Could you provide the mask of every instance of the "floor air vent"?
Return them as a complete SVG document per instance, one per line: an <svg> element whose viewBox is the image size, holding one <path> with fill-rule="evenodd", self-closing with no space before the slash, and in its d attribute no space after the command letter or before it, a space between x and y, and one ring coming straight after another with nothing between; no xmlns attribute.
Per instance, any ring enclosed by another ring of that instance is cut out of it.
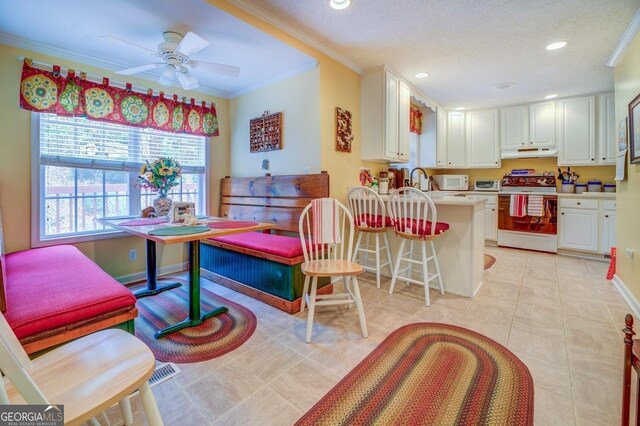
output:
<svg viewBox="0 0 640 426"><path fill-rule="evenodd" d="M165 381L180 373L180 370L176 364L169 362L171 363L162 364L157 366L154 373L149 380L149 385L152 387Z"/></svg>

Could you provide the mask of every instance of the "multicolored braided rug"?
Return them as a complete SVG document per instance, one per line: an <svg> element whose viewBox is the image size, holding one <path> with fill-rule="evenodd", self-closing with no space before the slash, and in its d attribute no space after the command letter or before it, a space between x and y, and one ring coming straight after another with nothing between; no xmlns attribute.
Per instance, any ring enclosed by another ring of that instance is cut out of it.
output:
<svg viewBox="0 0 640 426"><path fill-rule="evenodd" d="M156 331L178 322L188 316L188 284L184 283L181 287L150 297L137 300L139 315L135 320L135 334L148 345L158 361L182 363L198 362L221 356L237 348L250 338L255 330L257 322L255 315L248 309L201 287L201 310L206 311L222 305L228 308L227 312L206 320L201 325L181 330L160 339L153 337Z"/></svg>
<svg viewBox="0 0 640 426"><path fill-rule="evenodd" d="M527 367L512 353L500 344L478 333L452 325L433 323L417 323L404 326L393 332L373 351L298 421L297 425L526 425L533 425L534 393L532 377Z"/></svg>
<svg viewBox="0 0 640 426"><path fill-rule="evenodd" d="M490 268L496 261L496 258L490 255L484 254L484 270L486 270Z"/></svg>

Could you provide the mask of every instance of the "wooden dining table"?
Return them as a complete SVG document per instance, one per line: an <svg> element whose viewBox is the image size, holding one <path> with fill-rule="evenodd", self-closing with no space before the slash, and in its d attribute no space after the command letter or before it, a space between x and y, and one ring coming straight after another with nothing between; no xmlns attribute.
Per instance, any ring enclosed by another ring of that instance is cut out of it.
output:
<svg viewBox="0 0 640 426"><path fill-rule="evenodd" d="M144 219L135 220L136 225L127 225L134 218L103 218L98 221L105 225L145 239L147 243L147 288L137 295L137 298L151 296L178 287L180 283L174 283L161 287L157 286L155 250L156 243L169 244L188 243L189 247L188 263L189 267L189 315L184 320L160 330L155 333L155 338L160 339L171 333L190 327L200 325L205 320L214 316L228 311L227 307L221 306L206 312L201 312L200 291L200 241L209 238L240 233L272 229L274 225L269 223L247 222L232 221L226 218L212 217L200 218L200 226L215 226L203 232L180 235L154 235L155 232L180 232L179 228L188 229L181 225L168 222L162 223L157 223L149 218L150 224L144 224ZM222 225L221 222L226 222L219 228L215 228L216 224ZM238 227L233 226L234 222L238 222ZM170 228L176 231L165 231Z"/></svg>

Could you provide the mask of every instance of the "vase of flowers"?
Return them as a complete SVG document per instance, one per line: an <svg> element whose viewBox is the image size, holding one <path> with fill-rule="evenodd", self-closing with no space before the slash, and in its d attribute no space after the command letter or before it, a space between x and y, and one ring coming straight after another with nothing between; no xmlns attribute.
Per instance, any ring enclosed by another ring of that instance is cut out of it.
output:
<svg viewBox="0 0 640 426"><path fill-rule="evenodd" d="M167 196L169 190L179 184L178 180L181 175L181 166L176 160L166 157L161 157L152 161L147 160L141 169L138 179L138 186L149 189L154 192L157 192L158 196L153 202L153 206L157 217L168 216L170 211L172 202Z"/></svg>

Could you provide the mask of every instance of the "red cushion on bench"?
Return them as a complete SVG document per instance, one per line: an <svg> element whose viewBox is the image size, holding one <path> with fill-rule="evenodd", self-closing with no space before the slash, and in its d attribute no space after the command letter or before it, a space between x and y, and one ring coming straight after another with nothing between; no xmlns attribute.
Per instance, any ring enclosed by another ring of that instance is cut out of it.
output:
<svg viewBox="0 0 640 426"><path fill-rule="evenodd" d="M6 295L9 302L5 316L17 337L21 338L95 317L116 310L135 305L136 300L131 291L115 280L73 246L65 245L20 251L6 255Z"/></svg>
<svg viewBox="0 0 640 426"><path fill-rule="evenodd" d="M212 240L223 243L232 244L241 247L279 256L286 258L293 258L303 255L302 246L299 238L279 235L253 232L244 233L231 235L211 238Z"/></svg>

